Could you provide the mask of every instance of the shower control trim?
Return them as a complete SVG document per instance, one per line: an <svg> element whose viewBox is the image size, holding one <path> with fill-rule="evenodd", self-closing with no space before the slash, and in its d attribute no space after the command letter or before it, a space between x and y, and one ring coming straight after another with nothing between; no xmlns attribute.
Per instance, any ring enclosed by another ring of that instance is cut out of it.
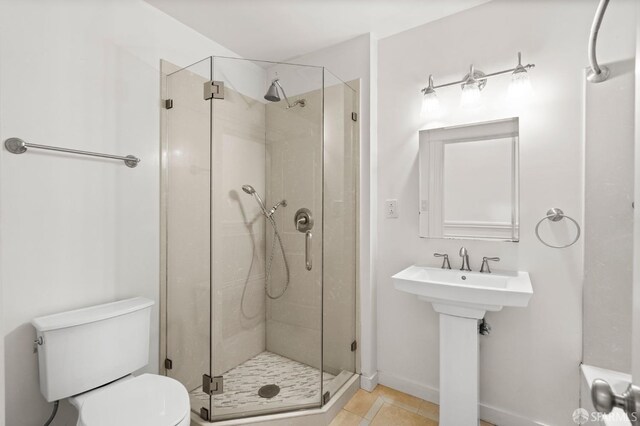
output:
<svg viewBox="0 0 640 426"><path fill-rule="evenodd" d="M312 215L310 210L306 208L300 208L295 214L294 218L296 230L302 233L309 231L313 228L314 222Z"/></svg>

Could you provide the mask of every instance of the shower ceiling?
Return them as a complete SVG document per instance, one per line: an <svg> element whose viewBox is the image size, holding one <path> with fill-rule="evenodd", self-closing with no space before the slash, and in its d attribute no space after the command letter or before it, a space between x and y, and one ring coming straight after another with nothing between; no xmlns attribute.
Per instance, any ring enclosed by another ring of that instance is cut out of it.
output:
<svg viewBox="0 0 640 426"><path fill-rule="evenodd" d="M336 44L366 33L373 33L380 39L487 2L488 0L307 0L181 0L144 0L150 4L241 56L247 58L283 61Z"/></svg>

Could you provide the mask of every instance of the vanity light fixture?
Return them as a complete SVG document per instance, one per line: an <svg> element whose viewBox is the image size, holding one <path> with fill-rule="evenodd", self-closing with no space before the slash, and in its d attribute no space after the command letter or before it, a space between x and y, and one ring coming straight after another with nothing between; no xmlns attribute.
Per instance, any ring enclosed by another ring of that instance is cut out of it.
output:
<svg viewBox="0 0 640 426"><path fill-rule="evenodd" d="M475 69L474 65L470 65L470 71L461 80L439 85L433 85L433 75L429 75L429 82L428 86L422 89L423 96L422 113L432 115L439 112L439 101L437 100L436 89L456 85L461 85L462 89L461 106L465 108L470 108L477 107L480 103L481 99L480 92L486 85L488 79L499 75L512 74L512 79L509 91L509 97L518 98L531 94L531 84L529 78L528 71L536 66L533 64L521 65L521 53L518 51L518 63L516 67L492 73L486 74L479 70Z"/></svg>

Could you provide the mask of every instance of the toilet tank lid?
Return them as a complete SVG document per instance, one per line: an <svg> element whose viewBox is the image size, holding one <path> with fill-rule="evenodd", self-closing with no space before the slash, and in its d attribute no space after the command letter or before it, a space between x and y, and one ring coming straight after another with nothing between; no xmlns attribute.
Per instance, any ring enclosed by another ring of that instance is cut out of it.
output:
<svg viewBox="0 0 640 426"><path fill-rule="evenodd" d="M103 320L123 315L147 308L153 305L155 301L145 298L137 297L118 301L79 309L50 315L36 318L32 320L32 324L38 332L42 332L71 327Z"/></svg>

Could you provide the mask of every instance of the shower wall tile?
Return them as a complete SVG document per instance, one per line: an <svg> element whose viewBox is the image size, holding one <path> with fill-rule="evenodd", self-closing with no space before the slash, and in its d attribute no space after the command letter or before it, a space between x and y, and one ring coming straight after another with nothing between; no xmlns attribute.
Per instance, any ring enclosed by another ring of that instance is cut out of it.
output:
<svg viewBox="0 0 640 426"><path fill-rule="evenodd" d="M221 374L235 367L250 358L250 354L256 352L260 353L265 347L265 312L263 278L246 282L246 292L244 282L238 282L217 291L214 298L217 302L216 306L220 311L216 313L223 319L214 323L214 341L217 350L214 355L215 374ZM218 342L223 342L224 346L218 346Z"/></svg>
<svg viewBox="0 0 640 426"><path fill-rule="evenodd" d="M264 194L266 177L265 162L265 108L263 103L232 90L233 82L226 77L225 100L213 100L213 143L212 166L213 226L212 234L213 256L213 374L221 374L264 351L266 347L264 282L265 248L265 224L259 208L253 197L243 192L241 188L246 184L252 185L259 193ZM220 69L220 65L214 62L214 71Z"/></svg>
<svg viewBox="0 0 640 426"><path fill-rule="evenodd" d="M269 310L269 318L277 322L289 324L298 328L316 329L321 313L321 308L318 306L312 306L295 303L282 302L278 308Z"/></svg>
<svg viewBox="0 0 640 426"><path fill-rule="evenodd" d="M282 199L287 199L288 206L278 211L276 218L285 249L290 271L290 282L287 290L281 298L267 301L267 350L320 369L321 355L321 318L322 296L321 278L322 266L322 130L321 125L322 101L320 90L295 96L295 100L303 96L307 100L306 106L287 109L283 102L266 105L267 175L267 204L271 205ZM304 235L295 229L294 220L295 212L302 207L308 208L316 218L317 224L312 231L315 244L312 249L313 269L308 272L305 267ZM269 291L273 294L280 294L286 281L286 271L279 247L276 243ZM266 230L266 258L270 258L274 235L271 229Z"/></svg>
<svg viewBox="0 0 640 426"><path fill-rule="evenodd" d="M321 334L317 324L313 329L303 328L287 323L283 323L269 319L267 321L267 347L277 348L278 352L296 355L294 360L318 369L320 365L320 346Z"/></svg>

